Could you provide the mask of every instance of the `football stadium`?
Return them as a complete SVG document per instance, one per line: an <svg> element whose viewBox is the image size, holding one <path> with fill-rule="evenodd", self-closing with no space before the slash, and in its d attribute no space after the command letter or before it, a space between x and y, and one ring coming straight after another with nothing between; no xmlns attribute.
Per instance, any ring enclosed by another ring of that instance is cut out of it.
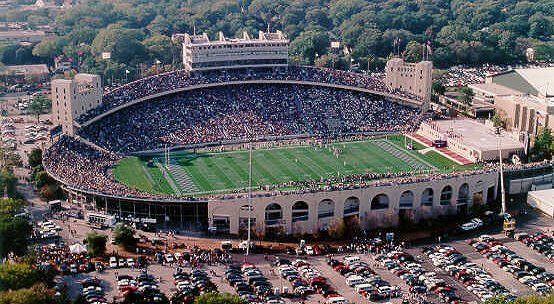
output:
<svg viewBox="0 0 554 304"><path fill-rule="evenodd" d="M482 154L466 150L460 134L450 139L459 153L436 147L420 135L439 132L426 115L430 96L432 63L405 63L396 57L387 63L386 73L367 74L323 68L288 65L285 40L271 40L278 36L260 33L261 40L198 42L198 53L189 58L191 52L195 53L195 39L186 40L194 46L184 45L184 69L146 77L122 85L103 88L99 75L78 74L71 80L52 81L54 133L51 146L44 153L44 166L49 174L59 182L68 200L87 209L114 215L121 218L225 234L242 235L249 227L259 235L316 233L344 220L366 229L397 226L401 223L469 213L473 204L484 204L496 199L498 188L497 164L471 161L461 155L468 152L471 157ZM257 47L240 56L220 50L220 44L255 43Z"/></svg>

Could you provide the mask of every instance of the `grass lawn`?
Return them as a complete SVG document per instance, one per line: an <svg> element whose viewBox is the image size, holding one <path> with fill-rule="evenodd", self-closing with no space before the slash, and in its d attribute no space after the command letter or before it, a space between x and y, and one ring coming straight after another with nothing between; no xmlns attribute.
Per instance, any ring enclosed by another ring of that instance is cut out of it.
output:
<svg viewBox="0 0 554 304"><path fill-rule="evenodd" d="M382 149L384 139L353 142L344 142L332 144L326 147L292 146L267 149L253 150L253 185L270 185L295 180L317 180L324 178L370 172L379 173L387 172L410 171L415 170L414 165L423 165L428 164L441 171L462 170L473 168L468 166L461 166L433 151L428 152L424 155L413 150L409 151L404 148L404 136L388 136L388 142L394 144L396 156ZM200 192L218 191L245 188L248 182L248 166L249 152L245 150L214 153L196 153L182 152L171 155L186 173L190 181L194 183ZM174 193L165 178L158 168L149 168L144 161L136 157L130 157L121 161L114 169L114 174L118 180L128 185L136 187L144 191L162 193ZM420 149L424 147L418 143L414 142L414 149ZM337 149L341 150L338 157L334 154ZM179 186L179 178L174 177L175 182Z"/></svg>
<svg viewBox="0 0 554 304"><path fill-rule="evenodd" d="M157 167L147 167L145 162L141 161L138 157L132 156L120 161L113 169L113 174L117 180L127 185L149 193L158 193L173 194L173 191L166 179Z"/></svg>

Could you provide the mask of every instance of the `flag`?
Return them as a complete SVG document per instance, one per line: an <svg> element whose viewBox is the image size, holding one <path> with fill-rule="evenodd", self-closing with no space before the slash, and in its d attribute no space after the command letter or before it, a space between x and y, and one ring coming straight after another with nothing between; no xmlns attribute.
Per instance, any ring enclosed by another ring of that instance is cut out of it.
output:
<svg viewBox="0 0 554 304"><path fill-rule="evenodd" d="M428 40L427 42L427 46L426 44L428 54L432 55L432 52L431 41Z"/></svg>

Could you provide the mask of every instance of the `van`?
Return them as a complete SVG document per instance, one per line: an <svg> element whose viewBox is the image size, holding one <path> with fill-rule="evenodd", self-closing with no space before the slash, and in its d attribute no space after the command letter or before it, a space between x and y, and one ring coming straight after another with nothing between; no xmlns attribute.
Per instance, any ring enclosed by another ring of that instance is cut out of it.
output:
<svg viewBox="0 0 554 304"><path fill-rule="evenodd" d="M356 275L352 275L354 276L347 277L345 281L348 286L353 287L360 284L365 283L365 279L363 277Z"/></svg>
<svg viewBox="0 0 554 304"><path fill-rule="evenodd" d="M327 299L326 304L348 304L348 301L343 297L331 297Z"/></svg>
<svg viewBox="0 0 554 304"><path fill-rule="evenodd" d="M366 291L376 289L370 284L365 283L363 284L356 285L355 289L357 293L361 293L362 291Z"/></svg>

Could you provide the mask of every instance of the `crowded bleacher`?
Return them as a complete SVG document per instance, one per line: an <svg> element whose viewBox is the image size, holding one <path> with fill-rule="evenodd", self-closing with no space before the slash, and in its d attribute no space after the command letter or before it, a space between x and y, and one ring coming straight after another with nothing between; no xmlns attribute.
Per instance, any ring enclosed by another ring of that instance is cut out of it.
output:
<svg viewBox="0 0 554 304"><path fill-rule="evenodd" d="M166 195L145 193L128 187L116 181L109 171L121 157L117 155L100 151L67 136L63 136L57 143L47 150L44 156L44 163L50 174L68 185L82 190L116 196L158 199L171 199L173 196ZM338 177L330 177L319 180L302 180L273 185L266 185L258 184L254 196L274 196L292 194L309 193L326 191L360 189L370 187L387 186L423 182L493 172L498 171L497 164L486 164L481 169L475 170L444 173L430 171L422 172L399 172L354 174ZM551 162L541 162L519 165L505 165L505 171L515 171L532 168L542 168L551 166ZM232 193L210 196L222 199L246 198L246 189L236 189ZM295 189L286 191L278 190L284 186Z"/></svg>
<svg viewBox="0 0 554 304"><path fill-rule="evenodd" d="M81 129L80 135L111 151L124 153L163 148L165 146L185 145L266 136L278 136L298 134L307 134L318 136L364 132L385 132L412 131L419 125L420 119L419 110L367 94L331 88L283 84L285 85L253 85L227 86L186 92L131 106L114 113Z"/></svg>
<svg viewBox="0 0 554 304"><path fill-rule="evenodd" d="M388 93L418 101L419 97L404 91L391 90L385 85L381 77L323 68L303 67L290 66L286 69L277 70L271 69L240 70L215 71L190 74L183 70L160 74L138 80L113 89L105 93L99 106L78 118L78 122L83 123L105 112L129 102L155 94L180 89L194 85L249 80L281 80L302 81L350 86L372 90L383 93Z"/></svg>

